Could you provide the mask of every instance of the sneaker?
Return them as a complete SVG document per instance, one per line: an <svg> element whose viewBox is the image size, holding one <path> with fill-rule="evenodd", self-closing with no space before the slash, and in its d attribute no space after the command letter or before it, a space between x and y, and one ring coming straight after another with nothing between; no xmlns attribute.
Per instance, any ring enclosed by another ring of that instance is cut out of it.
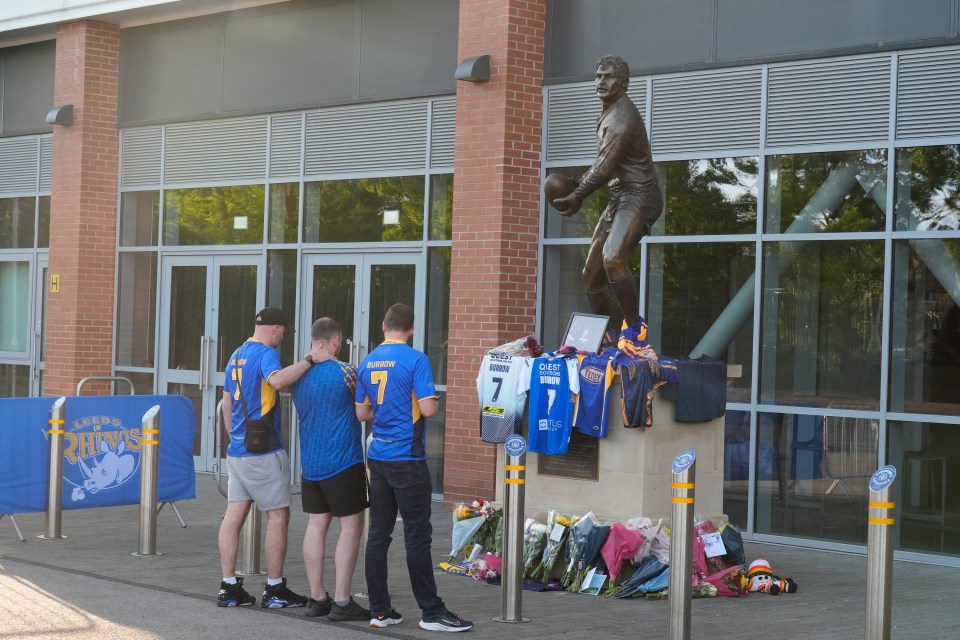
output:
<svg viewBox="0 0 960 640"><path fill-rule="evenodd" d="M308 602L308 598L297 594L287 588L287 579L283 578L281 583L273 586L263 583L264 590L262 596L261 607L266 608L284 608L305 606Z"/></svg>
<svg viewBox="0 0 960 640"><path fill-rule="evenodd" d="M371 620L371 612L354 601L352 596L346 606L341 606L334 602L329 614L328 619L332 621L350 621Z"/></svg>
<svg viewBox="0 0 960 640"><path fill-rule="evenodd" d="M221 582L220 588L217 601L217 607L247 606L255 604L256 598L252 596L243 589L243 578L237 578L236 584L229 584L225 582Z"/></svg>
<svg viewBox="0 0 960 640"><path fill-rule="evenodd" d="M447 611L443 615L421 619L419 625L422 629L434 631L458 632L470 630L473 626L472 622L461 618L454 613Z"/></svg>
<svg viewBox="0 0 960 640"><path fill-rule="evenodd" d="M392 607L389 613L375 616L371 616L369 627L384 628L388 626L401 623L403 619L400 613L395 610Z"/></svg>
<svg viewBox="0 0 960 640"><path fill-rule="evenodd" d="M305 616L312 617L319 617L328 615L330 613L333 602L328 593L326 593L326 598L321 601L316 600L312 598L308 598L304 613Z"/></svg>

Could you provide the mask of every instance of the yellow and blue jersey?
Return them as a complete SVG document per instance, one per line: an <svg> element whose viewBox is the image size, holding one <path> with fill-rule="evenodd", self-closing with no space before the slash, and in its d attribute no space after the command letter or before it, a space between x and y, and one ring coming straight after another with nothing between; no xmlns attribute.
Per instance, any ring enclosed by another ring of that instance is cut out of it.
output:
<svg viewBox="0 0 960 640"><path fill-rule="evenodd" d="M612 359L615 349L609 348L600 354L578 354L580 395L575 426L580 432L593 437L606 438L610 391L615 374L615 369Z"/></svg>
<svg viewBox="0 0 960 640"><path fill-rule="evenodd" d="M277 406L278 393L267 382L270 375L282 368L277 350L250 337L231 357L225 371L224 393L230 394L232 402L230 441L227 451L227 455L239 457L264 454L250 454L244 446L245 426L244 406L240 396L242 392L248 414L251 419L263 418L271 419L274 426L274 434L268 444L269 453L283 448L280 432L280 412Z"/></svg>
<svg viewBox="0 0 960 640"><path fill-rule="evenodd" d="M437 397L429 361L426 355L399 341L386 341L368 354L360 366L355 400L356 404L371 405L373 409L372 436L368 451L369 459L384 461L401 461L422 460L426 458L425 419L420 412L419 401Z"/></svg>

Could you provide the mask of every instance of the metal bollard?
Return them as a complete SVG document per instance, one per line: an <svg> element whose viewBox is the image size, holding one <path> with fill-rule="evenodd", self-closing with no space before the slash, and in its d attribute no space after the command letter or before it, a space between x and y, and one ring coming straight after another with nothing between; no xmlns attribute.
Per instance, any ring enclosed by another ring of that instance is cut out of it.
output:
<svg viewBox="0 0 960 640"><path fill-rule="evenodd" d="M522 436L514 434L508 437L504 444L507 458L504 475L505 491L502 575L501 606L501 616L492 618L495 622L515 623L526 622L530 620L522 617L522 601L523 543L525 464L526 441Z"/></svg>
<svg viewBox="0 0 960 640"><path fill-rule="evenodd" d="M869 483L870 492L868 520L866 608L865 640L889 640L891 624L892 565L893 549L893 528L894 520L892 516L895 503L891 501L891 486L896 476L896 467L888 465L880 468L872 476Z"/></svg>
<svg viewBox="0 0 960 640"><path fill-rule="evenodd" d="M672 485L672 523L670 547L669 578L669 630L668 639L673 640L690 640L690 616L692 561L692 538L693 526L696 465L696 454L694 450L688 449L677 456L672 465L673 478Z"/></svg>
<svg viewBox="0 0 960 640"><path fill-rule="evenodd" d="M140 502L139 521L139 551L130 554L136 556L163 555L156 552L157 495L158 471L159 417L160 405L154 405L142 416L141 463Z"/></svg>
<svg viewBox="0 0 960 640"><path fill-rule="evenodd" d="M238 575L262 575L263 573L260 568L260 551L262 514L255 504L252 504L241 531L239 564Z"/></svg>
<svg viewBox="0 0 960 640"><path fill-rule="evenodd" d="M66 537L61 534L62 512L63 466L63 456L65 427L65 397L60 397L51 406L49 416L49 458L50 464L45 521L45 534L38 537L42 539L61 539Z"/></svg>

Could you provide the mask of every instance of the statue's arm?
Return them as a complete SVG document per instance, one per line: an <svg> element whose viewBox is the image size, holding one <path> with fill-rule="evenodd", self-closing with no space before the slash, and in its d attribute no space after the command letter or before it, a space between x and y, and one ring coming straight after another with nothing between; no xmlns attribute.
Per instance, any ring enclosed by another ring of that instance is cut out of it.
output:
<svg viewBox="0 0 960 640"><path fill-rule="evenodd" d="M625 157L630 145L630 133L628 128L614 123L605 128L598 150L598 157L589 170L583 175L575 192L581 201L602 186L608 183Z"/></svg>

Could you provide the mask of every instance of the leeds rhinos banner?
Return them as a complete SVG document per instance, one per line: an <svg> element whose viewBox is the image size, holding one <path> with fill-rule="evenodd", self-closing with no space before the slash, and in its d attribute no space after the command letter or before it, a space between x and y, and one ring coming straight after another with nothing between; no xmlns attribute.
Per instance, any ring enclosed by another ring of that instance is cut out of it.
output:
<svg viewBox="0 0 960 640"><path fill-rule="evenodd" d="M192 404L183 396L88 396L67 398L65 406L63 469L63 510L139 504L143 416L153 405L159 405L158 500L162 502L195 499L195 480L193 463L194 415ZM49 412L56 398L0 399L0 514L46 511L49 468Z"/></svg>

